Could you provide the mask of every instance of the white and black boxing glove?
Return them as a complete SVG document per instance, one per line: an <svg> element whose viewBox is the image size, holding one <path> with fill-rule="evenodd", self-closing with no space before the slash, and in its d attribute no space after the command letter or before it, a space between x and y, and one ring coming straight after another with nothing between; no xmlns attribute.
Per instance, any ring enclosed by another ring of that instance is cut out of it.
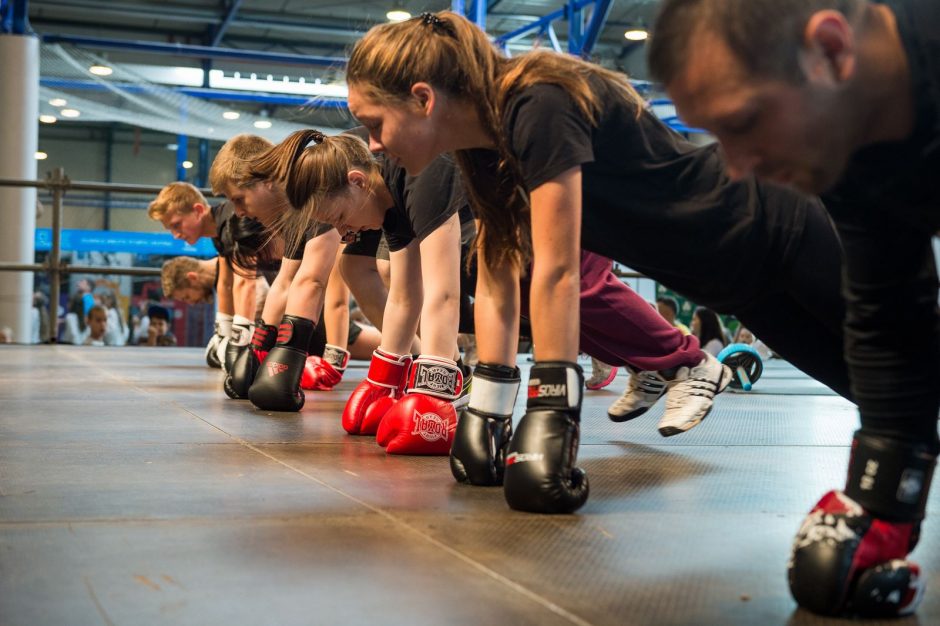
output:
<svg viewBox="0 0 940 626"><path fill-rule="evenodd" d="M237 356L230 371L226 376L224 382L224 390L231 399L245 399L259 369L267 354L274 346L277 340L277 326L265 324L263 319L257 319L250 344L250 349L244 350Z"/></svg>
<svg viewBox="0 0 940 626"><path fill-rule="evenodd" d="M578 509L587 501L589 490L587 477L583 470L575 466L579 442L579 427L582 392L584 381L582 369L578 364L564 361L542 361L534 364L530 372L527 396L527 411L522 418L512 439L506 459L504 478L504 495L509 506L516 510L541 513L570 513Z"/></svg>
<svg viewBox="0 0 940 626"><path fill-rule="evenodd" d="M829 491L822 497L805 519L795 538L788 567L788 580L792 596L802 608L824 615L852 615L867 618L882 618L906 615L916 610L924 591L924 578L918 565L906 559L917 544L937 455L925 445L865 433L860 429L855 435L845 491Z"/></svg>
<svg viewBox="0 0 940 626"><path fill-rule="evenodd" d="M474 371L469 406L460 412L450 456L450 465L454 478L459 482L482 486L502 485L506 455L512 435L512 414L521 381L519 367L487 363L479 363Z"/></svg>
<svg viewBox="0 0 940 626"><path fill-rule="evenodd" d="M219 357L219 347L223 340L229 336L231 329L233 316L224 313L216 312L214 326L214 333L207 344L205 354L206 361L208 366L214 368L222 368L222 363ZM225 354L223 349L222 354Z"/></svg>
<svg viewBox="0 0 940 626"><path fill-rule="evenodd" d="M226 345L224 354L223 369L227 374L231 372L234 363L240 354L248 349L254 328L252 321L245 317L240 315L233 316L231 331L229 335L229 340Z"/></svg>

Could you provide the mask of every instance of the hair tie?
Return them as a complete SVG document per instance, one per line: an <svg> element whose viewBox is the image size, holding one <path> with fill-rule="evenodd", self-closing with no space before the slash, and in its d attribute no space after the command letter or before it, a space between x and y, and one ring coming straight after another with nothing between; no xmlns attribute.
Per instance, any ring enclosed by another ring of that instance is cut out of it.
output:
<svg viewBox="0 0 940 626"><path fill-rule="evenodd" d="M327 138L322 132L318 130L314 130L311 134L311 138L316 144L320 144Z"/></svg>
<svg viewBox="0 0 940 626"><path fill-rule="evenodd" d="M434 26L442 26L443 22L436 14L429 12L422 12L419 17L425 25Z"/></svg>

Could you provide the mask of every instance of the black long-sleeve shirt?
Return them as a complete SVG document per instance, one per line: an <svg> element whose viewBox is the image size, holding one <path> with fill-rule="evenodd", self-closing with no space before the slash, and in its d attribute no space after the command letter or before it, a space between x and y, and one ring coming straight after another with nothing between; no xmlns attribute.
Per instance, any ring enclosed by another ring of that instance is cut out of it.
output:
<svg viewBox="0 0 940 626"><path fill-rule="evenodd" d="M928 443L938 450L936 419L940 408L940 317L937 310L938 280L931 239L940 232L940 4L934 0L888 0L884 3L894 12L910 69L915 111L915 128L908 139L865 147L854 154L841 180L824 198L843 241L846 262L842 286L846 300L845 351L855 397L860 409L863 428L889 433L900 438Z"/></svg>

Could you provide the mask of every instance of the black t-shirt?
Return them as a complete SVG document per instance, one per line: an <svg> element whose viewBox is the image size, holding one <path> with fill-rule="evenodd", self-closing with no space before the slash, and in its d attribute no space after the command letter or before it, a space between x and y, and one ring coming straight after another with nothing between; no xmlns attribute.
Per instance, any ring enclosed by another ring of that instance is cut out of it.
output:
<svg viewBox="0 0 940 626"><path fill-rule="evenodd" d="M808 201L794 192L762 186L751 180L735 184L727 178L717 144L701 147L691 144L645 110L640 113L604 80L593 76L591 86L601 103L597 126L592 125L563 87L541 83L522 90L509 101L502 119L510 148L519 164L526 188L530 191L576 165L582 167L582 247L630 266L695 300L723 311L743 304L755 294L773 285L774 278L787 265L802 235Z"/></svg>
<svg viewBox="0 0 940 626"><path fill-rule="evenodd" d="M210 211L216 227L216 233L212 240L213 244L221 257L230 258L233 250L234 243L229 228L231 219L238 219L230 203L226 201L218 205L211 207Z"/></svg>
<svg viewBox="0 0 940 626"><path fill-rule="evenodd" d="M292 260L302 260L305 246L312 239L333 230L333 226L326 223L317 223L305 232L302 242L297 246L286 246L283 257Z"/></svg>
<svg viewBox="0 0 940 626"><path fill-rule="evenodd" d="M472 236L473 220L457 169L450 154L438 156L419 176L409 176L401 166L389 161L382 161L382 173L395 205L387 210L383 226L390 251L401 250L415 239L421 240L432 232L456 213L460 214L462 226L462 240Z"/></svg>

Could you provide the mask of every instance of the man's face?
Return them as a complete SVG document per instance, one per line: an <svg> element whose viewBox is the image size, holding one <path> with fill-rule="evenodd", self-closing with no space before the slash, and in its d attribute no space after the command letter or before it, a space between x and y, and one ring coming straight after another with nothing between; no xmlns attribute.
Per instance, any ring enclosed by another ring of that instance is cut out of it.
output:
<svg viewBox="0 0 940 626"><path fill-rule="evenodd" d="M97 310L90 312L86 323L90 330L90 336L94 339L101 339L105 334L107 326L107 315L102 311Z"/></svg>
<svg viewBox="0 0 940 626"><path fill-rule="evenodd" d="M196 244L198 240L202 235L202 217L206 211L195 209L188 213L182 213L176 210L167 211L160 220L163 226L172 234L175 239L181 239L192 245Z"/></svg>
<svg viewBox="0 0 940 626"><path fill-rule="evenodd" d="M256 219L266 226L272 225L283 206L283 200L276 192L273 185L267 182L259 182L246 187L240 187L229 181L223 188L224 195L231 203L236 214L240 217L250 217Z"/></svg>
<svg viewBox="0 0 940 626"><path fill-rule="evenodd" d="M724 42L712 34L699 31L689 42L690 49L695 51L683 72L666 86L680 117L689 125L710 130L718 139L726 153L728 174L735 180L752 174L769 181L792 186L809 193L819 193L829 188L837 181L853 150L844 116L839 116L838 85L819 72L801 84L770 78L760 78L748 75Z"/></svg>
<svg viewBox="0 0 940 626"><path fill-rule="evenodd" d="M191 304L210 303L214 301L213 289L191 285L177 288L173 293L171 298Z"/></svg>

